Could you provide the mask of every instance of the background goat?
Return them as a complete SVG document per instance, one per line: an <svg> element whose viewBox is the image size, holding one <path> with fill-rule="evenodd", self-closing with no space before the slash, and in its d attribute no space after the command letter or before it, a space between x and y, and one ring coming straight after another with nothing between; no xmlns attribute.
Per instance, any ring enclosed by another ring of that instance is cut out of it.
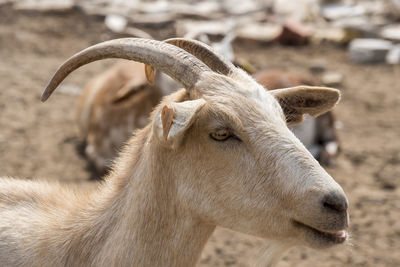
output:
<svg viewBox="0 0 400 267"><path fill-rule="evenodd" d="M78 101L76 116L80 135L85 145L85 155L94 166L98 174L104 174L111 165L113 160L122 146L132 134L135 129L140 129L147 125L149 121L149 116L154 107L158 104L163 96L168 95L178 89L178 84L166 75L159 72L157 72L156 82L153 86L148 83L144 72L144 67L143 63L128 61L120 61L109 69L95 77L86 85Z"/></svg>
<svg viewBox="0 0 400 267"><path fill-rule="evenodd" d="M298 87L268 92L245 73L224 60L200 43L184 40L177 41L175 46L151 40L128 38L105 42L86 49L72 57L58 69L42 96L45 101L64 78L75 69L90 62L110 57L120 57L144 62L166 73L181 83L187 90L181 90L164 99L152 114L150 123L130 140L107 179L96 192L88 196L64 190L57 186L36 182L21 181L4 178L0 179L0 261L7 266L191 266L195 264L205 243L217 225L279 242L281 250L298 244L321 248L343 243L347 237L345 229L348 225L347 200L342 189L325 171L287 127L286 123L299 123L306 112L312 115L318 115L333 107L339 99L339 92L332 88Z"/></svg>
<svg viewBox="0 0 400 267"><path fill-rule="evenodd" d="M292 131L306 147L310 152L321 164L329 166L333 164L335 158L339 152L340 147L335 127L335 119L332 111L329 111L315 118L306 115L305 121L303 123L289 127ZM267 89L271 90L302 85L315 86L319 84L313 79L304 75L299 75L290 72L278 70L262 70L253 75L256 81L263 85Z"/></svg>

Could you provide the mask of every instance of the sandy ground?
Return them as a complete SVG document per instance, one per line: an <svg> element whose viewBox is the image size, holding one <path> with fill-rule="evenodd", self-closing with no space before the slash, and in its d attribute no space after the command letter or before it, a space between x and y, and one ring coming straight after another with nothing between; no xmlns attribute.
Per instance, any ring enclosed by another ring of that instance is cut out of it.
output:
<svg viewBox="0 0 400 267"><path fill-rule="evenodd" d="M400 266L400 142L398 138L400 131L400 69L384 65L357 66L350 63L343 48L328 46L312 46L300 48L286 48L278 46L248 47L238 44L235 49L239 55L246 58L257 67L277 67L305 73L312 64L324 64L328 70L338 71L346 75L342 89L343 97L335 112L343 127L338 131L342 144L342 152L335 167L328 170L343 187L350 201L351 231L351 244L330 250L319 251L303 248L294 248L285 254L278 266ZM100 18L83 16L80 12L38 14L33 12L17 12L4 5L0 11L0 176L13 176L28 179L56 179L79 188L95 186L95 182L89 181L90 173L86 168L86 162L76 151L77 139L74 117L74 108L77 97L69 94L56 93L46 104L40 103L39 97L47 81L60 63L77 51L97 42L116 37L106 30ZM261 243L254 238L218 228L205 249L198 266L248 266ZM67 79L64 84L83 86L87 79L112 64L114 60L107 60L82 68ZM159 32L152 30L159 38L171 37L173 33L169 28Z"/></svg>

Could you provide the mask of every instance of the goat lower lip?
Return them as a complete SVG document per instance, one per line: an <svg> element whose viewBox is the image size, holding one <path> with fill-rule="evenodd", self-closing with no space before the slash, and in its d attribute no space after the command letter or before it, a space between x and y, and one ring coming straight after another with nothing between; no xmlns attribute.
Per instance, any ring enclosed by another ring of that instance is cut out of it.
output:
<svg viewBox="0 0 400 267"><path fill-rule="evenodd" d="M348 236L346 231L345 230L335 231L326 231L320 230L308 225L295 221L295 223L297 226L302 228L310 232L315 236L316 236L320 239L322 239L330 243L337 244L339 244L345 242Z"/></svg>

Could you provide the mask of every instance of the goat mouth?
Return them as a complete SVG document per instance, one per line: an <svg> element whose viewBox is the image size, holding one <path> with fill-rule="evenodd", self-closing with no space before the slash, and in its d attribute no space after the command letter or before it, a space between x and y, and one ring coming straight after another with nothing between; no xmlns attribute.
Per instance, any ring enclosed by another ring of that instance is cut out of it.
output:
<svg viewBox="0 0 400 267"><path fill-rule="evenodd" d="M325 245L334 245L343 243L347 240L348 236L348 233L343 229L344 230L335 231L321 230L297 221L294 221L295 226L301 228L306 231L308 235L312 238L313 241L317 241L325 243Z"/></svg>

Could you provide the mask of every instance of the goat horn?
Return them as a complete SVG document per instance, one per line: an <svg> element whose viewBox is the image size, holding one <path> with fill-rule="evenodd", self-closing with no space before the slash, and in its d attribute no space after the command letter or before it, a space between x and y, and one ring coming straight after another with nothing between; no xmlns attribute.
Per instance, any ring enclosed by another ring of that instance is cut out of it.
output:
<svg viewBox="0 0 400 267"><path fill-rule="evenodd" d="M227 60L222 56L216 53L213 48L202 42L196 40L181 38L171 38L163 41L181 48L185 50L199 59L215 72L220 73L224 75L228 75L235 67L231 62Z"/></svg>
<svg viewBox="0 0 400 267"><path fill-rule="evenodd" d="M211 69L215 72L220 73L224 75L228 75L235 67L231 62L227 60L223 57L215 52L211 47L204 43L196 40L181 38L171 38L163 41L166 43L168 43L183 49L197 58L207 65ZM154 84L154 68L150 66L146 65L145 68L146 76L148 80L151 84Z"/></svg>
<svg viewBox="0 0 400 267"><path fill-rule="evenodd" d="M167 74L182 84L187 90L191 90L199 79L201 74L205 71L211 71L211 69L198 59L182 49L164 42L146 39L134 38L124 38L107 41L97 44L87 48L76 54L70 58L60 66L48 84L41 97L41 101L44 102L67 76L76 69L91 62L107 58L121 58L133 60L153 66L163 72Z"/></svg>

